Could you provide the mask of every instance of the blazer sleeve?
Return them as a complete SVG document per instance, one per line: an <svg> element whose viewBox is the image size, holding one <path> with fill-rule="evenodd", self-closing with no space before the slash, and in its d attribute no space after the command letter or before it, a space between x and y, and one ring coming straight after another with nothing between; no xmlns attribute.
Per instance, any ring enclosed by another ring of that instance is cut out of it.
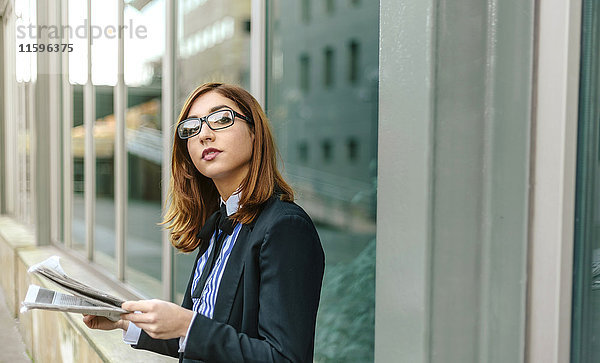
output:
<svg viewBox="0 0 600 363"><path fill-rule="evenodd" d="M178 358L179 356L178 349L179 351L179 338L168 339L166 340L159 339L155 339L151 337L143 330L141 330L140 336L137 344L131 346L136 349L148 350L153 352Z"/></svg>
<svg viewBox="0 0 600 363"><path fill-rule="evenodd" d="M313 224L307 217L300 215L280 215L266 232L260 250L258 263L260 268L258 327L259 338L252 338L243 333L238 333L232 326L212 320L198 314L191 327L183 358L214 362L313 362L315 325L324 268L324 255L318 235Z"/></svg>

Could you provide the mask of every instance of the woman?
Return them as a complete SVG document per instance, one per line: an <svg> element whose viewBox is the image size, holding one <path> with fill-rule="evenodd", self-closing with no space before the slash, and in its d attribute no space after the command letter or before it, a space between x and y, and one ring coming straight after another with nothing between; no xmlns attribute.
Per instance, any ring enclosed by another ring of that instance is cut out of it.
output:
<svg viewBox="0 0 600 363"><path fill-rule="evenodd" d="M179 117L173 148L170 194L171 202L164 221L171 230L171 241L176 248L185 252L199 250L181 306L161 300L129 301L122 304L123 309L137 313L122 314L122 320L114 323L102 317L84 316L87 327L98 329L124 329L124 340L137 348L177 357L182 361L231 362L287 361L308 362L313 360L315 324L324 267L324 255L317 232L309 216L293 200L293 192L277 170L276 149L268 121L258 102L246 91L236 86L218 83L208 83L197 88L188 98Z"/></svg>

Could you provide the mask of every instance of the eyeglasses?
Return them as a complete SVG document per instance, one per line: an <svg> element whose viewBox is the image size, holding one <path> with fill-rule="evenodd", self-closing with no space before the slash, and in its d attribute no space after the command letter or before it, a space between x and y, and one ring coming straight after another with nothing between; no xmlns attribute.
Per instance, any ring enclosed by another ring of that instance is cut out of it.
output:
<svg viewBox="0 0 600 363"><path fill-rule="evenodd" d="M206 115L208 116L199 118L195 117L186 119L180 122L177 126L177 132L180 139L187 139L195 136L200 133L202 126L202 122L205 122L211 130L220 130L232 126L234 123L234 118L237 117L253 125L253 120L231 109L222 109Z"/></svg>

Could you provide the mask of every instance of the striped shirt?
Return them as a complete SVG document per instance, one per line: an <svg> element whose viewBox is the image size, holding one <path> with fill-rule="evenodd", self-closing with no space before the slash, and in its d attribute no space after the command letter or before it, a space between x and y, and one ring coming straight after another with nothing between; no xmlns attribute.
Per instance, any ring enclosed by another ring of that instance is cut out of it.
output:
<svg viewBox="0 0 600 363"><path fill-rule="evenodd" d="M203 290L199 298L192 298L193 306L192 310L212 319L216 298L225 267L238 235L241 229L241 224L237 223L234 228L233 233L225 238L220 252L216 259L214 267L208 276ZM209 247L199 259L195 269L191 292L195 291L207 261L218 237L216 230L211 239ZM224 232L219 230L219 234Z"/></svg>

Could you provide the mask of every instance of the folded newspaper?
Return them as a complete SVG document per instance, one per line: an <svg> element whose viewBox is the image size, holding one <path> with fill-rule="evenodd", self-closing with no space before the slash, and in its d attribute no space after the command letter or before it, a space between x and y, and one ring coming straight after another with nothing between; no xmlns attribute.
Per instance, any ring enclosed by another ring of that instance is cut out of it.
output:
<svg viewBox="0 0 600 363"><path fill-rule="evenodd" d="M23 313L31 309L40 309L61 311L103 316L113 321L120 320L120 313L128 313L120 307L124 300L101 291L94 288L70 277L66 274L60 265L58 256L52 256L46 260L31 267L28 272L44 277L73 295L63 293L41 287L33 284L29 286L25 299L22 303L21 313Z"/></svg>

